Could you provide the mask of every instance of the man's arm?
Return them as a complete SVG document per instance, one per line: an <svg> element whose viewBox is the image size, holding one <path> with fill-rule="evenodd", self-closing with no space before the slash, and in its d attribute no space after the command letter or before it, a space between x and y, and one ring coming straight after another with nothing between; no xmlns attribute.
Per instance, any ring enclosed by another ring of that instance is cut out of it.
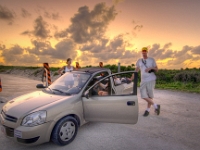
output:
<svg viewBox="0 0 200 150"><path fill-rule="evenodd" d="M151 68L156 72L158 71L157 63L156 63L155 59L153 59L154 61L154 65L152 66L155 66Z"/></svg>
<svg viewBox="0 0 200 150"><path fill-rule="evenodd" d="M156 73L158 71L158 67L156 66L151 69L155 70Z"/></svg>
<svg viewBox="0 0 200 150"><path fill-rule="evenodd" d="M147 72L148 72L153 69L156 73L158 71L158 67L156 65L155 67L151 67L144 70Z"/></svg>
<svg viewBox="0 0 200 150"><path fill-rule="evenodd" d="M155 73L156 71L157 73L158 69L155 59L151 58L153 59L153 65L151 66L154 66L146 69L144 70L147 72L151 71L149 70L154 70Z"/></svg>
<svg viewBox="0 0 200 150"><path fill-rule="evenodd" d="M131 78L128 79L132 81L134 78L134 72L131 77ZM136 67L135 71L138 72L139 71L139 67Z"/></svg>

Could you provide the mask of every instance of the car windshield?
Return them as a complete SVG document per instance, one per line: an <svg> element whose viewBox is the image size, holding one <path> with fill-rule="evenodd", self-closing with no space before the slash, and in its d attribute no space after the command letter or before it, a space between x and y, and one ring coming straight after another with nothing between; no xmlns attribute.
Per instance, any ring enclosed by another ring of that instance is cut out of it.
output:
<svg viewBox="0 0 200 150"><path fill-rule="evenodd" d="M85 73L69 72L67 72L59 78L49 86L49 90L50 88L52 92L55 93L69 95L74 94L78 94L84 86L89 78L90 76L89 74Z"/></svg>

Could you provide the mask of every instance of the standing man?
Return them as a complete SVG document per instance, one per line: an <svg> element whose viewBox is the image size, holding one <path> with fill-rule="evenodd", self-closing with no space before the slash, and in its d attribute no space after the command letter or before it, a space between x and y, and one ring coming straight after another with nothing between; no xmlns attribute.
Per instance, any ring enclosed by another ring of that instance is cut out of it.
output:
<svg viewBox="0 0 200 150"><path fill-rule="evenodd" d="M141 79L140 88L141 98L147 101L147 108L144 113L143 116L145 116L145 117L149 115L151 105L153 105L155 110L155 112L158 116L160 113L160 105L158 105L153 102L154 94L154 90L156 81L156 77L155 72L159 71L158 70L157 64L153 58L147 56L148 50L148 48L147 47L143 47L141 53L142 51L142 56L143 58L138 59L138 61L136 63L136 67L135 71L137 71L137 73L140 69L141 73ZM131 80L135 79L134 78L134 73L130 79Z"/></svg>

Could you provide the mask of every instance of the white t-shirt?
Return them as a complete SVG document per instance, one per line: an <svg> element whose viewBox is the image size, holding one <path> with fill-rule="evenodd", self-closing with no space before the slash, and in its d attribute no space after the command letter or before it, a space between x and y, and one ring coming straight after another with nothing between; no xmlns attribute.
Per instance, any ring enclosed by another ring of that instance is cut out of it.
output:
<svg viewBox="0 0 200 150"><path fill-rule="evenodd" d="M73 81L74 79L73 74L71 74L67 76L66 81ZM73 71L73 67L71 66L69 70L66 65L65 68L65 73L68 72Z"/></svg>
<svg viewBox="0 0 200 150"><path fill-rule="evenodd" d="M67 66L65 66L65 72L73 71L73 67L71 66L69 70Z"/></svg>
<svg viewBox="0 0 200 150"><path fill-rule="evenodd" d="M154 59L150 57L146 58L148 59L144 59L142 58L138 59L137 63L136 61L136 66L140 69L141 73L141 83L147 82L151 81L156 80L156 76L154 72L148 73L149 72L145 72L145 69L152 67L156 67L157 65ZM145 66L144 62L145 63L146 60L146 66Z"/></svg>

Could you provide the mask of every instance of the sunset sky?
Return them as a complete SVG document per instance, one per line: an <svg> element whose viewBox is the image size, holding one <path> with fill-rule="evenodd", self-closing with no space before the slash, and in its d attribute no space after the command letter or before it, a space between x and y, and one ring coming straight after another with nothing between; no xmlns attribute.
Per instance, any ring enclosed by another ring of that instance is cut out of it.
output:
<svg viewBox="0 0 200 150"><path fill-rule="evenodd" d="M101 60L105 64L115 64L128 65L135 64L137 60L141 55L140 49L144 46L148 46L150 50L147 56L155 58L159 68L174 69L200 67L200 0L0 0L0 65L41 66L43 62L48 62L50 66L59 67L64 65L68 57L72 58L74 67L77 60L81 66L91 65L96 67Z"/></svg>

